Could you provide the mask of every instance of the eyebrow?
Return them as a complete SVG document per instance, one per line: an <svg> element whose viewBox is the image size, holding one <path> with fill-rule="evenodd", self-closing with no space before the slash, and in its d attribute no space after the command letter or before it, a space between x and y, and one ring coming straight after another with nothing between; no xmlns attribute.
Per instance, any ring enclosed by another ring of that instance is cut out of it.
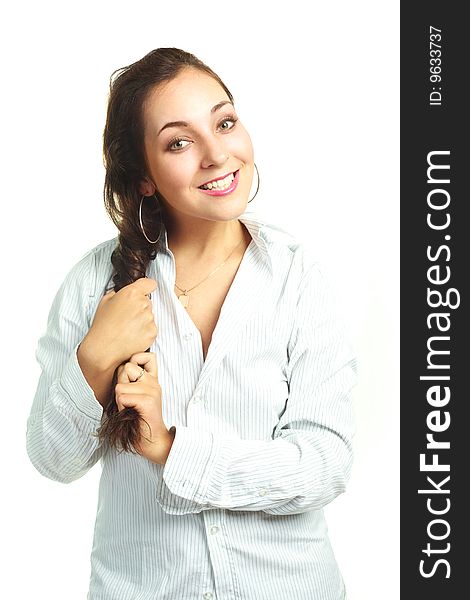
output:
<svg viewBox="0 0 470 600"><path fill-rule="evenodd" d="M157 136L165 129L171 127L188 127L189 123L185 121L172 121L174 122L169 122L167 123L158 131ZM220 102L213 106L211 110L211 114L212 114L226 104L234 104L230 101L225 100Z"/></svg>

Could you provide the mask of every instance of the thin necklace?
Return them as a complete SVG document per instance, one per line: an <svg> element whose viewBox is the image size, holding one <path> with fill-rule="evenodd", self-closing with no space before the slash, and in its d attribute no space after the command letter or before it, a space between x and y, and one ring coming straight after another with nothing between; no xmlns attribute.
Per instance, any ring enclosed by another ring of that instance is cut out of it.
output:
<svg viewBox="0 0 470 600"><path fill-rule="evenodd" d="M223 266L229 259L238 247L244 240L244 237L239 242L234 248L224 262L220 265L206 277L200 282L191 288L187 289L183 289L178 286L175 281L175 286L181 291L183 292L178 298L185 309L188 309L189 305L189 298L188 293L204 282Z"/></svg>

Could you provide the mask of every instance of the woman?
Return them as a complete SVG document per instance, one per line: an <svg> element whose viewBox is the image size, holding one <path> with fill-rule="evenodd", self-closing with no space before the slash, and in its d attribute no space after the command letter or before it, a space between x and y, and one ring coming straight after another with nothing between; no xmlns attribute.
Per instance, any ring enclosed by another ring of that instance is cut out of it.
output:
<svg viewBox="0 0 470 600"><path fill-rule="evenodd" d="M340 600L347 595L328 537L322 508L344 490L351 470L353 422L350 392L356 381L356 360L333 307L333 299L319 265L291 235L246 210L255 169L252 143L235 110L233 97L217 75L191 54L175 48L159 48L121 71L111 85L104 139L106 207L120 234L90 250L68 273L53 302L45 335L40 338L36 355L42 370L28 423L27 446L31 461L44 476L63 482L77 480L100 459L102 466L88 599L95 600L206 599L281 600Z"/></svg>

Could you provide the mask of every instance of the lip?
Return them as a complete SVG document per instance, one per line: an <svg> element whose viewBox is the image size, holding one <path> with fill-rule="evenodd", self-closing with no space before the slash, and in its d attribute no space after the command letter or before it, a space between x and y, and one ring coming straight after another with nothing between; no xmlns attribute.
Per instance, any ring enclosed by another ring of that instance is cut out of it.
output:
<svg viewBox="0 0 470 600"><path fill-rule="evenodd" d="M217 196L221 196L226 195L234 191L238 185L239 179L239 170L235 171L235 176L232 182L229 187L223 190L211 189L212 190L206 189L202 189L198 187L197 189L202 192L209 195ZM218 179L224 178L232 172L230 172L223 176ZM211 179L213 180L208 181L215 181L215 179ZM200 185L205 185L204 183Z"/></svg>

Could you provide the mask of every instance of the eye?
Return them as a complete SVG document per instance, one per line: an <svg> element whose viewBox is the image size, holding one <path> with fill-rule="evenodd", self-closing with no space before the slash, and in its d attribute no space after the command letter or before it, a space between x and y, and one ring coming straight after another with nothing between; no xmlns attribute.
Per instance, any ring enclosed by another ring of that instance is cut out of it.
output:
<svg viewBox="0 0 470 600"><path fill-rule="evenodd" d="M229 122L232 122L232 126L228 128L223 128L226 130L228 130L233 129L238 119L237 117L233 116L226 116L220 121L219 126L221 126L221 124Z"/></svg>
<svg viewBox="0 0 470 600"><path fill-rule="evenodd" d="M189 144L188 140L185 140L181 138L175 138L177 139L173 139L169 144L167 149L177 151L185 148L181 146L174 148L172 147L176 144L180 144L182 142L188 142Z"/></svg>

